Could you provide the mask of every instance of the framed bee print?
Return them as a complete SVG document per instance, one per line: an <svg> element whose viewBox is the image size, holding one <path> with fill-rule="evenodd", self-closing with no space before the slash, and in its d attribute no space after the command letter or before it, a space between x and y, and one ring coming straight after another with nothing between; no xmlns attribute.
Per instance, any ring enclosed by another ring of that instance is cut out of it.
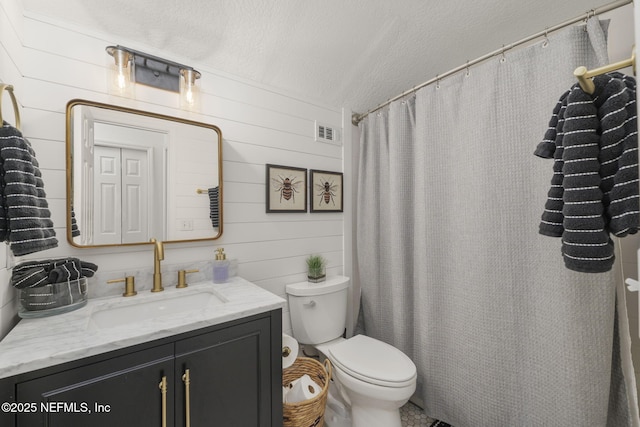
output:
<svg viewBox="0 0 640 427"><path fill-rule="evenodd" d="M266 213L287 212L307 212L307 169L269 164L268 164L266 166Z"/></svg>
<svg viewBox="0 0 640 427"><path fill-rule="evenodd" d="M310 170L311 212L343 212L343 174L339 172L333 172L318 170Z"/></svg>

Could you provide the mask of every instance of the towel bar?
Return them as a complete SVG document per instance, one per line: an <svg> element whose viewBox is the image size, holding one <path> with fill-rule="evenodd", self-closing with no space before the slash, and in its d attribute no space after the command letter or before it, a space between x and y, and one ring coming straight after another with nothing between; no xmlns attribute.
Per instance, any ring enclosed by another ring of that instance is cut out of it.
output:
<svg viewBox="0 0 640 427"><path fill-rule="evenodd" d="M631 57L628 59L611 64L591 70L589 70L583 66L576 68L574 75L577 79L581 88L588 94L593 94L595 91L595 86L591 78L600 75L628 67L633 67L634 75L636 71L635 48L633 45Z"/></svg>

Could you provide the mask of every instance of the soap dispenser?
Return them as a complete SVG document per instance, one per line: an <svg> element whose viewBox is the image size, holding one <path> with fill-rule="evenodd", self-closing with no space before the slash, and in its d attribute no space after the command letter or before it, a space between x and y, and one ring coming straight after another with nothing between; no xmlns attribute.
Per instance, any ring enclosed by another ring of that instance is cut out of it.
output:
<svg viewBox="0 0 640 427"><path fill-rule="evenodd" d="M229 266L230 262L226 259L226 255L223 248L217 248L216 251L215 259L213 262L213 283L224 283L228 280L229 274Z"/></svg>

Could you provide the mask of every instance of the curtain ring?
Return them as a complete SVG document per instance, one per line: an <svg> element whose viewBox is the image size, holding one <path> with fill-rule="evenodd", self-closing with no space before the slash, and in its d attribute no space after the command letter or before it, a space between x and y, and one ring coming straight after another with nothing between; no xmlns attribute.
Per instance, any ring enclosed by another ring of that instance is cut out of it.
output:
<svg viewBox="0 0 640 427"><path fill-rule="evenodd" d="M586 12L585 24L587 23L590 18L591 17L595 18L596 14L595 9L592 9ZM583 29L584 32L587 32L586 24L585 27Z"/></svg>
<svg viewBox="0 0 640 427"><path fill-rule="evenodd" d="M502 47L501 54L500 63L502 63L506 62L505 47L504 43Z"/></svg>
<svg viewBox="0 0 640 427"><path fill-rule="evenodd" d="M544 48L548 47L549 43L550 43L548 37L548 26L546 29L545 27L544 40L542 44L543 49Z"/></svg>
<svg viewBox="0 0 640 427"><path fill-rule="evenodd" d="M468 77L470 75L469 60L467 60L466 65L466 76Z"/></svg>
<svg viewBox="0 0 640 427"><path fill-rule="evenodd" d="M436 89L440 89L440 82L439 75L436 75Z"/></svg>
<svg viewBox="0 0 640 427"><path fill-rule="evenodd" d="M587 11L586 14L586 16L584 20L585 26L583 27L583 31L586 32L587 32L586 24L587 24L589 17L589 15L590 11Z"/></svg>
<svg viewBox="0 0 640 427"><path fill-rule="evenodd" d="M417 96L416 91L417 93L418 87L418 85L417 85L413 87L410 94L410 98L414 98L414 100Z"/></svg>

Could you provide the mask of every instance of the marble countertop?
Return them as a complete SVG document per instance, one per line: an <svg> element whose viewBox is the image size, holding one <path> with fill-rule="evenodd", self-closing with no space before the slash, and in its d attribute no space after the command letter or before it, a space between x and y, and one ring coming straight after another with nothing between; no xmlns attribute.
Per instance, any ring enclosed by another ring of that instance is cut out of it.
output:
<svg viewBox="0 0 640 427"><path fill-rule="evenodd" d="M280 308L285 305L285 300L240 277L234 277L224 284L203 283L191 284L186 289L166 288L164 292L154 293L142 291L133 297L112 297L89 299L87 305L72 312L36 319L22 319L16 326L0 343L0 378L7 377L162 338ZM156 314L158 300L193 301L202 299L190 295L203 295L213 303L202 303L194 309L169 310L161 316ZM126 322L127 311L139 316L134 322ZM154 307L149 317L145 319L145 307ZM115 315L110 323L110 309ZM128 306L137 306L132 311Z"/></svg>

